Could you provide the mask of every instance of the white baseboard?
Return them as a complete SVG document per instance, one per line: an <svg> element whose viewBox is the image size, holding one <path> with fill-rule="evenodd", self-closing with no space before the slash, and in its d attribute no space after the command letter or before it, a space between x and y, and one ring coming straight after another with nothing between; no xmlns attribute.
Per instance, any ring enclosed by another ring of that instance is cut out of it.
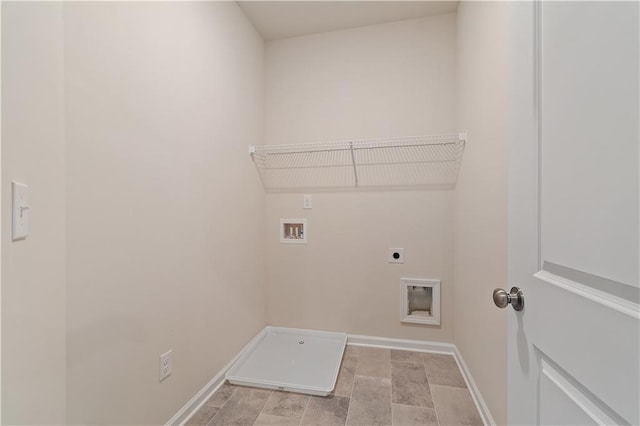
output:
<svg viewBox="0 0 640 426"><path fill-rule="evenodd" d="M347 342L349 345L360 346L374 347L425 352L449 354L455 354L455 344L447 343L413 340L388 338L380 337L357 335L348 335Z"/></svg>
<svg viewBox="0 0 640 426"><path fill-rule="evenodd" d="M239 358L250 349L267 330L267 326L257 333L255 337L248 342L239 353L234 356L232 360L228 363L198 392L165 424L168 426L182 426L197 412L224 382L226 373Z"/></svg>
<svg viewBox="0 0 640 426"><path fill-rule="evenodd" d="M457 347L455 347L455 351L454 353L456 360L466 382L467 386L483 421L484 425L497 425L489 409L481 395L477 386Z"/></svg>
<svg viewBox="0 0 640 426"><path fill-rule="evenodd" d="M448 354L453 355L458 365L475 404L485 425L495 425L495 422L470 373L460 353L454 344L448 343L435 342L356 335L348 335L347 344L355 346L363 346L436 353ZM226 373L237 360L253 346L266 331L269 325L262 330L226 365L186 404L166 424L172 426L183 425L197 411L224 382Z"/></svg>

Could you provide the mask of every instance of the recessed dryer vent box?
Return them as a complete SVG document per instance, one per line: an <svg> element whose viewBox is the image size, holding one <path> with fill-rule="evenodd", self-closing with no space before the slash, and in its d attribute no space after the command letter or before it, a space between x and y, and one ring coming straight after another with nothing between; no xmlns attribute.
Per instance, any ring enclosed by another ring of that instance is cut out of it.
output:
<svg viewBox="0 0 640 426"><path fill-rule="evenodd" d="M280 219L280 243L300 243L307 244L308 232L307 219Z"/></svg>
<svg viewBox="0 0 640 426"><path fill-rule="evenodd" d="M440 280L423 279L401 278L400 293L400 314L401 322L406 323L410 323L436 325L440 325Z"/></svg>

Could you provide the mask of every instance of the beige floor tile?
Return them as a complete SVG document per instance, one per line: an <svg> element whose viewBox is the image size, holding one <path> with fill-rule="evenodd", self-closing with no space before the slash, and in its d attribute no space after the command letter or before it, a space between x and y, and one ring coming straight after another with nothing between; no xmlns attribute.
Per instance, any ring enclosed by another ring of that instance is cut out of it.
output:
<svg viewBox="0 0 640 426"><path fill-rule="evenodd" d="M296 418L277 416L262 413L253 424L255 426L296 426L300 424L300 419Z"/></svg>
<svg viewBox="0 0 640 426"><path fill-rule="evenodd" d="M319 425L421 425L431 426L444 425L481 425L482 421L453 357L448 355L389 350L379 348L357 347L357 351L345 352L334 394L328 397L310 397L306 395L224 384L189 421L188 425Z"/></svg>
<svg viewBox="0 0 640 426"><path fill-rule="evenodd" d="M469 391L465 388L435 385L430 385L436 412L440 425L444 426L453 425L482 425L482 421L475 405Z"/></svg>
<svg viewBox="0 0 640 426"><path fill-rule="evenodd" d="M340 396L317 397L312 396L309 401L302 420L302 425L332 426L345 425L349 404L349 398Z"/></svg>
<svg viewBox="0 0 640 426"><path fill-rule="evenodd" d="M391 362L399 362L422 365L423 363L422 353L418 352L391 349Z"/></svg>
<svg viewBox="0 0 640 426"><path fill-rule="evenodd" d="M423 359L426 372L430 384L450 386L466 388L466 384L462 375L453 356L443 354L423 353Z"/></svg>
<svg viewBox="0 0 640 426"><path fill-rule="evenodd" d="M223 406L231 396L237 387L225 382L210 398L205 405L212 407L217 407L219 408Z"/></svg>
<svg viewBox="0 0 640 426"><path fill-rule="evenodd" d="M214 417L219 410L220 409L215 407L211 407L204 405L186 422L186 426L207 425L210 420Z"/></svg>
<svg viewBox="0 0 640 426"><path fill-rule="evenodd" d="M356 371L356 375L363 376L377 377L391 379L390 351L389 349L365 347L360 347L358 361Z"/></svg>
<svg viewBox="0 0 640 426"><path fill-rule="evenodd" d="M375 377L356 376L355 378L353 391L349 407L349 412L347 420L347 425L361 425L365 426L384 425L391 425L391 381L387 379Z"/></svg>
<svg viewBox="0 0 640 426"><path fill-rule="evenodd" d="M357 358L352 356L347 356L345 355L342 361L336 385L334 389L333 394L341 396L345 396L350 397L353 385L354 378L357 365Z"/></svg>
<svg viewBox="0 0 640 426"><path fill-rule="evenodd" d="M255 422L265 405L272 391L266 390L239 386L231 396L226 403L209 423L209 425L243 425L241 426L251 425Z"/></svg>
<svg viewBox="0 0 640 426"><path fill-rule="evenodd" d="M401 404L433 408L433 403L430 392L429 386L423 365L399 363L392 362L392 402Z"/></svg>
<svg viewBox="0 0 640 426"><path fill-rule="evenodd" d="M262 413L270 415L300 419L302 416L306 407L309 397L308 395L296 393L274 391L271 395L262 411Z"/></svg>
<svg viewBox="0 0 640 426"><path fill-rule="evenodd" d="M438 426L438 420L434 409L428 408L397 404L393 403L392 406L392 422L393 426Z"/></svg>
<svg viewBox="0 0 640 426"><path fill-rule="evenodd" d="M356 357L357 358L359 356L360 348L359 346L347 345L345 349L344 356Z"/></svg>

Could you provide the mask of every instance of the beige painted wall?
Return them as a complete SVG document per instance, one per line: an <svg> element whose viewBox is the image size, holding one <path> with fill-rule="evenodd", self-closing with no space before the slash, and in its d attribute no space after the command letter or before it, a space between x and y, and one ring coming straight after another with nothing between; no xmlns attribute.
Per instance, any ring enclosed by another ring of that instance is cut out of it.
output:
<svg viewBox="0 0 640 426"><path fill-rule="evenodd" d="M164 423L266 324L457 343L498 424L506 422L505 314L491 305L490 290L506 285L506 162L504 132L504 6L497 3L462 3L454 14L282 40L264 44L234 3L179 3L3 3L2 8L2 139L2 277L3 423ZM264 194L245 149L251 143L293 143L320 140L440 133L468 129L469 138L456 190L313 193L313 210L302 210L302 194ZM399 321L398 279L405 276L443 279L442 327L402 325ZM31 236L21 243L9 243L9 180L23 180L31 186ZM279 244L279 218L309 218L309 245ZM158 355L174 349L174 375L158 383ZM387 264L388 247L405 247L404 265Z"/></svg>
<svg viewBox="0 0 640 426"><path fill-rule="evenodd" d="M55 3L12 3L2 2L2 312L2 424L63 424L65 420L65 229L64 140L62 6ZM29 185L30 232L26 240L11 242L11 179Z"/></svg>
<svg viewBox="0 0 640 426"><path fill-rule="evenodd" d="M314 193L312 210L302 210L302 194L268 194L265 232L268 273L268 322L275 325L340 331L369 335L443 341L452 341L453 297L452 266L452 191L429 191ZM455 132L455 14L439 16L267 42L266 51L266 143L276 144L338 139L403 136ZM401 325L399 313L399 281L401 277L442 279L442 326ZM279 219L306 217L309 222L309 245L279 244ZM389 247L404 247L406 260L404 264L388 264L387 259Z"/></svg>
<svg viewBox="0 0 640 426"><path fill-rule="evenodd" d="M68 3L64 4L67 132L67 368L68 422L87 424L160 424L166 422L202 387L266 324L262 226L264 219L264 194L246 151L249 144L261 142L263 130L263 42L234 2L143 2L105 3ZM159 354L173 348L173 375L159 384Z"/></svg>
<svg viewBox="0 0 640 426"><path fill-rule="evenodd" d="M494 307L491 297L492 290L497 287L507 288L507 180L506 145L506 4L498 2L461 2L458 9L458 102L457 115L459 127L468 130L468 139L455 193L455 212L454 267L455 293L454 341L459 349L497 424L506 424L506 389L507 385L506 364L506 311Z"/></svg>

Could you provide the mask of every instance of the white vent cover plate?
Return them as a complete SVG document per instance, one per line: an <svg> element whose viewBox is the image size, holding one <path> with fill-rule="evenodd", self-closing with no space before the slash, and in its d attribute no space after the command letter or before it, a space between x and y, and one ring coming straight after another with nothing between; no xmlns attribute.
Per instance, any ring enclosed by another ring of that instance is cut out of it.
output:
<svg viewBox="0 0 640 426"><path fill-rule="evenodd" d="M346 333L338 333L267 326L260 334L255 342L227 372L226 379L233 384L257 387L323 396L329 395L334 389L347 339Z"/></svg>

